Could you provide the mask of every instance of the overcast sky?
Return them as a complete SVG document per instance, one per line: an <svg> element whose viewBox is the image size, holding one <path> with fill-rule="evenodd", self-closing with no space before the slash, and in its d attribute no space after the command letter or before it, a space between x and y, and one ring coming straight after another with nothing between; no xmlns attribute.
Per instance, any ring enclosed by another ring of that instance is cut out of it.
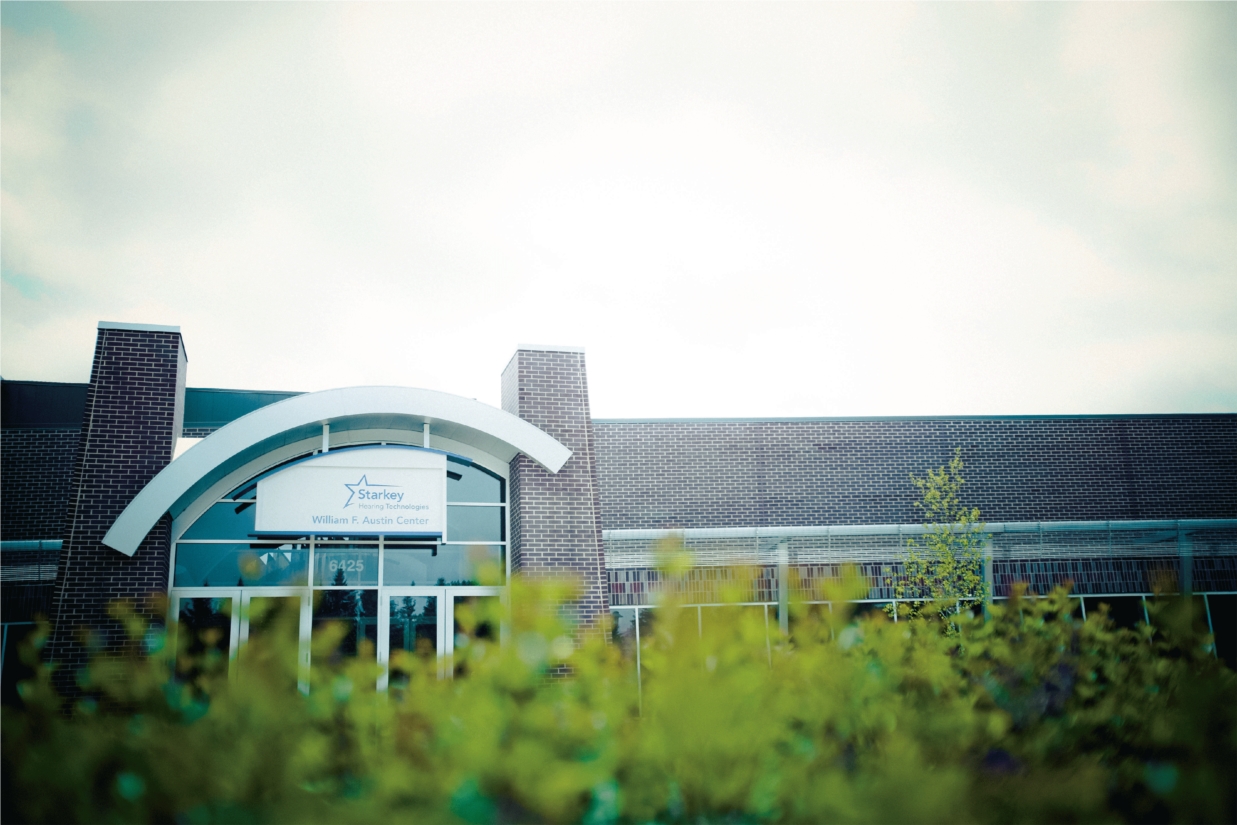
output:
<svg viewBox="0 0 1237 825"><path fill-rule="evenodd" d="M435 388L498 404L500 372L519 342L585 346L594 417L1105 413L1237 410L1237 12L1234 4L571 4L3 4L0 256L3 276L0 370L5 378L86 382L98 320L181 325L192 386L306 391L365 383Z"/></svg>

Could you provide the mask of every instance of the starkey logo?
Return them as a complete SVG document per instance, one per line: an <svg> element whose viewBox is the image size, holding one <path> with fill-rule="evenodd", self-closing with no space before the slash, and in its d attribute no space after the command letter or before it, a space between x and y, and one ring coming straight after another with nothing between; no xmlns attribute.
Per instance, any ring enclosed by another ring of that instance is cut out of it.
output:
<svg viewBox="0 0 1237 825"><path fill-rule="evenodd" d="M402 502L404 492L395 492L401 485L375 484L368 482L367 475L362 475L358 482L350 484L346 483L343 485L349 492L348 498L344 505L344 509L351 506L355 500L359 503L383 503L388 502L397 503Z"/></svg>

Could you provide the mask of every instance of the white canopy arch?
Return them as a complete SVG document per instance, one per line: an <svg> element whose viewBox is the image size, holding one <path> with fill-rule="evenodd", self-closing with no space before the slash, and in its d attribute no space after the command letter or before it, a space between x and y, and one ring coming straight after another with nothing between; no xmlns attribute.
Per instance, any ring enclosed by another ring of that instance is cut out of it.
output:
<svg viewBox="0 0 1237 825"><path fill-rule="evenodd" d="M506 462L522 453L552 473L557 473L571 456L569 449L537 427L502 410L473 400L432 390L385 386L367 386L329 390L299 395L256 410L224 426L176 458L144 487L113 523L102 543L131 557L159 519L250 459L281 446L306 439L329 423L331 431L378 428L420 431L428 423L434 435L472 446Z"/></svg>

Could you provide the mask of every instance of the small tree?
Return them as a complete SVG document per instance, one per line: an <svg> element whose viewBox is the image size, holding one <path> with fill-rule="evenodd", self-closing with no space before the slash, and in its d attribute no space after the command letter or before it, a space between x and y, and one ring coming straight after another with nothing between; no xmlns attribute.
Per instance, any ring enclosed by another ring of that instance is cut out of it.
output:
<svg viewBox="0 0 1237 825"><path fill-rule="evenodd" d="M908 598L919 600L909 604L911 615L919 614L930 601L943 616L955 608L985 603L990 595L984 571L984 553L989 538L978 508L964 506L959 495L964 484L961 448L957 448L950 463L918 477L911 473L910 480L920 495L915 505L923 515L925 532L923 537L907 538L903 560L904 574L897 582L894 593L899 599Z"/></svg>

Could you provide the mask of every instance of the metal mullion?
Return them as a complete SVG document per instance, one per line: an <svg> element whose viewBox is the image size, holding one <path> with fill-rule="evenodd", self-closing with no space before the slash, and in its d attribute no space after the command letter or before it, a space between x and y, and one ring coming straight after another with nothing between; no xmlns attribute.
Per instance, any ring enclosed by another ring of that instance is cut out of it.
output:
<svg viewBox="0 0 1237 825"><path fill-rule="evenodd" d="M1204 603L1205 613L1209 632L1212 637L1212 642L1211 646L1213 657L1218 659L1218 653L1209 605L1208 594L1204 592L1202 595Z"/></svg>
<svg viewBox="0 0 1237 825"><path fill-rule="evenodd" d="M634 617L636 644L636 665L638 697L638 712L642 716L642 688L641 655L640 620L640 607L636 606L633 611Z"/></svg>
<svg viewBox="0 0 1237 825"><path fill-rule="evenodd" d="M176 566L176 559L178 552L178 542L172 542L171 547L166 587L166 592L171 593L174 587Z"/></svg>
<svg viewBox="0 0 1237 825"><path fill-rule="evenodd" d="M452 590L462 596L503 596L501 587L490 585L443 585L451 587Z"/></svg>
<svg viewBox="0 0 1237 825"><path fill-rule="evenodd" d="M308 695L310 684L312 621L312 589L308 589L301 596L301 606L298 639L298 690L304 695Z"/></svg>
<svg viewBox="0 0 1237 825"><path fill-rule="evenodd" d="M238 659L239 661L241 608L240 602L241 595L238 590L233 600L233 608L230 619L229 634L229 657L228 668L229 680L235 680L239 672Z"/></svg>
<svg viewBox="0 0 1237 825"><path fill-rule="evenodd" d="M452 658L454 636L453 632L454 614L453 598L449 598L444 587L439 592L439 606L438 627L439 653L437 660L438 675L439 679L446 679L449 672L453 675L453 665ZM448 652L448 644L452 650Z"/></svg>
<svg viewBox="0 0 1237 825"><path fill-rule="evenodd" d="M390 598L385 596L384 592L380 587L378 595L378 620L376 654L380 668L376 688L380 693L387 690L389 680L390 634Z"/></svg>
<svg viewBox="0 0 1237 825"><path fill-rule="evenodd" d="M279 539L249 538L234 538L232 539L179 539L174 543L179 544L242 544L277 545L305 543L300 539L283 540Z"/></svg>
<svg viewBox="0 0 1237 825"><path fill-rule="evenodd" d="M247 645L249 634L249 621L248 608L246 603L247 599L247 594L242 591L238 596L238 612L241 617L238 628L238 655L239 653L239 645Z"/></svg>
<svg viewBox="0 0 1237 825"><path fill-rule="evenodd" d="M766 604L763 606L764 610L766 640L766 644L769 666L772 667L772 656L771 639L769 617L768 613L770 605ZM782 617L779 617L779 626L782 619Z"/></svg>

